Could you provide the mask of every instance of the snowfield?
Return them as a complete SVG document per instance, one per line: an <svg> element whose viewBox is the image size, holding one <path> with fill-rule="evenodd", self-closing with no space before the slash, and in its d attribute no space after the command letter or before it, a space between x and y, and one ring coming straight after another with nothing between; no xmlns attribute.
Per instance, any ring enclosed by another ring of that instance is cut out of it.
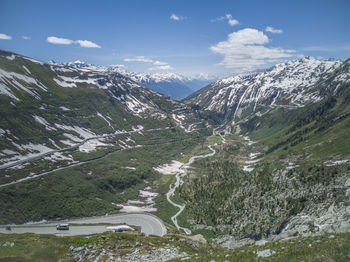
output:
<svg viewBox="0 0 350 262"><path fill-rule="evenodd" d="M154 171L155 170L162 174L169 174L176 175L178 173L184 172L181 168L181 166L184 164L178 161L174 160L171 163L162 165L157 167L154 167Z"/></svg>
<svg viewBox="0 0 350 262"><path fill-rule="evenodd" d="M39 95L33 86L35 86L44 91L47 91L47 89L43 84L31 77L17 73L13 72L8 72L2 69L0 69L0 94L3 94L8 96L18 101L20 99L16 97L9 86L13 86L16 89L24 91L30 95L37 99L41 99Z"/></svg>
<svg viewBox="0 0 350 262"><path fill-rule="evenodd" d="M349 159L344 159L342 160L329 160L324 162L324 165L327 166L333 166L343 164L349 162Z"/></svg>
<svg viewBox="0 0 350 262"><path fill-rule="evenodd" d="M79 147L79 151L82 152L88 153L96 150L97 147L104 147L111 146L111 145L103 143L103 139L99 138L101 139L92 139L87 141Z"/></svg>
<svg viewBox="0 0 350 262"><path fill-rule="evenodd" d="M155 192L149 191L152 189L149 187L147 187L143 190L139 190L139 195L138 200L128 200L126 204L119 204L111 203L119 207L121 207L121 212L129 213L142 212L140 213L147 212L156 212L158 208L154 207L155 203L155 199L159 194Z"/></svg>
<svg viewBox="0 0 350 262"><path fill-rule="evenodd" d="M45 126L46 129L50 131L51 130L57 130L57 129L53 127L42 117L35 115L31 116L35 119L35 121Z"/></svg>
<svg viewBox="0 0 350 262"><path fill-rule="evenodd" d="M9 158L1 158L0 161L0 168L2 169L12 165L12 164L21 160L29 159L37 157L41 155L49 152L54 150L42 144L36 144L28 143L30 144L22 145L20 146L22 150L27 151L28 153L24 155L22 155L18 153L11 150L6 149L1 151L3 153L7 155L15 155Z"/></svg>

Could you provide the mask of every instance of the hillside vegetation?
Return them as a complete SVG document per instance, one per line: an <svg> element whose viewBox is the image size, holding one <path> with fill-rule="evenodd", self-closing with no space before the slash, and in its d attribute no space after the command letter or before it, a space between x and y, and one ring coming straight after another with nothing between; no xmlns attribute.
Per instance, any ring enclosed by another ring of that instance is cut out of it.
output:
<svg viewBox="0 0 350 262"><path fill-rule="evenodd" d="M251 246L228 250L208 244L198 242L186 237L177 235L169 235L161 238L154 236L146 237L136 233L107 233L96 235L90 238L74 237L60 237L30 234L16 235L0 235L0 261L33 261L37 262L62 261L75 261L80 258L84 261L92 261L98 258L102 262L120 259L124 261L159 261L166 259L170 261L181 261L185 260L194 261L281 261L308 261L312 262L327 261L348 261L349 256L350 238L349 234L325 235L321 237L311 237L287 241L280 241L259 246Z"/></svg>
<svg viewBox="0 0 350 262"><path fill-rule="evenodd" d="M246 137L233 135L227 136L227 143L216 147L218 153L211 159L200 160L195 163L192 175L184 178L184 182L177 192L179 200L187 205L179 219L183 225L189 227L195 232L218 238L218 242L231 247L243 239L261 240L266 239L270 240L287 237L312 235L327 232L346 232L349 228L350 146L349 134L350 130L350 91L348 82L338 86L334 96L334 80L341 72L347 71L347 64L334 73L330 74L328 79L318 83L317 89L325 94L325 98L318 102L295 108L276 106L266 109L264 114L255 114L235 124L231 130L240 130Z"/></svg>

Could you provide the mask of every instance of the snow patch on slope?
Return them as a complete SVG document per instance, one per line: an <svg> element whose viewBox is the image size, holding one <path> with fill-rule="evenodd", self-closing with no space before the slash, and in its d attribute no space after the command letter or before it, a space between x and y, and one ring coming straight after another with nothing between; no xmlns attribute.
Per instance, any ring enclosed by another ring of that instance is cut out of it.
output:
<svg viewBox="0 0 350 262"><path fill-rule="evenodd" d="M53 127L42 117L36 115L32 115L32 116L35 120L37 122L45 126L46 130L50 130L49 131L53 130L57 130L57 129Z"/></svg>
<svg viewBox="0 0 350 262"><path fill-rule="evenodd" d="M16 100L19 100L12 92L10 87L8 86L12 86L18 90L22 90L26 92L37 99L41 99L38 93L34 90L33 85L40 88L41 90L46 91L47 91L47 89L43 84L31 77L17 73L13 72L8 72L2 69L0 69L0 93L7 95Z"/></svg>
<svg viewBox="0 0 350 262"><path fill-rule="evenodd" d="M233 119L242 117L243 113L247 110L247 112L255 112L259 110L259 106L286 106L301 107L308 103L313 103L319 101L322 97L317 90L313 89L314 85L319 81L322 75L333 72L341 65L341 61L326 61L320 60L310 57L305 57L296 61L289 61L285 63L278 64L269 70L231 77L216 81L193 98L191 100L192 102L200 105L208 110L224 113L233 112Z"/></svg>
<svg viewBox="0 0 350 262"><path fill-rule="evenodd" d="M88 153L96 150L97 147L105 147L110 145L101 142L105 140L101 139L92 139L87 141L79 147L79 151L82 152Z"/></svg>
<svg viewBox="0 0 350 262"><path fill-rule="evenodd" d="M109 126L113 128L113 126L111 124L101 113L97 112L97 115L103 119L105 121L106 121Z"/></svg>

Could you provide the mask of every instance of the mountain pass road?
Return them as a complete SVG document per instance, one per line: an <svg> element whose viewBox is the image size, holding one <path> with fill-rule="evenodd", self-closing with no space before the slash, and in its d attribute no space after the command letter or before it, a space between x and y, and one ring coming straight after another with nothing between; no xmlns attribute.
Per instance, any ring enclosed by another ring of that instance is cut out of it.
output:
<svg viewBox="0 0 350 262"><path fill-rule="evenodd" d="M78 236L95 234L104 232L109 230L105 227L112 225L125 224L136 226L141 228L141 232L147 235L153 235L162 236L166 234L167 232L166 228L162 220L153 215L145 213L131 213L127 214L110 215L101 217L93 217L60 221L54 222L49 222L37 224L10 225L12 230L6 230L6 225L0 225L0 233L25 233L48 234L53 234L59 236ZM56 225L60 223L67 223L71 224L69 230L57 230ZM110 225L100 225L105 223Z"/></svg>

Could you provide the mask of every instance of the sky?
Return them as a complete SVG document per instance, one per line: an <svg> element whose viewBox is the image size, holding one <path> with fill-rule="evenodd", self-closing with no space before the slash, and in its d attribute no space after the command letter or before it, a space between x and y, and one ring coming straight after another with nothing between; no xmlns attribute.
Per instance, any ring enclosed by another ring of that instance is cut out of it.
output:
<svg viewBox="0 0 350 262"><path fill-rule="evenodd" d="M91 0L77 1L5 0L0 1L0 49L11 51L46 62L50 60L65 62L79 60L101 66L119 65L129 71L142 72L172 72L187 75L204 74L220 76L269 67L276 63L305 56L328 59L328 58L343 59L350 58L350 0L324 0L294 1L250 0L241 1L209 0L137 0L97 1Z"/></svg>

